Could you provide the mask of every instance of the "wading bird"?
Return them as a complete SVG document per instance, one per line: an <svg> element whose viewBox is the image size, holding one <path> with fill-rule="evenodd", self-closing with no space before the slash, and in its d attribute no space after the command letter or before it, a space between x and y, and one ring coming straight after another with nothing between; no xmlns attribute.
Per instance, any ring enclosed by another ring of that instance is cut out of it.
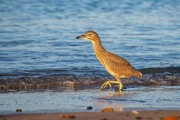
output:
<svg viewBox="0 0 180 120"><path fill-rule="evenodd" d="M87 40L92 42L94 50L96 56L99 61L111 75L115 77L116 80L110 80L105 82L101 85L100 89L104 89L108 84L111 88L113 86L110 84L118 84L119 86L119 90L122 94L122 88L123 86L120 79L123 78L136 77L141 78L142 76L142 74L137 70L125 59L117 55L110 52L106 51L104 47L102 46L100 38L96 32L92 31L87 31L85 34L80 36L76 37L77 39L80 38Z"/></svg>

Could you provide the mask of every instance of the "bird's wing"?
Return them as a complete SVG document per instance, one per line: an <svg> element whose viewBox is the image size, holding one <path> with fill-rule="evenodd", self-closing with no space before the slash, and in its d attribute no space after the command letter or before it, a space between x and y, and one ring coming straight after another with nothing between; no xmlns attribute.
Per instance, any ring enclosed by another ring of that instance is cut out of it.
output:
<svg viewBox="0 0 180 120"><path fill-rule="evenodd" d="M109 62L105 63L105 65L104 65L107 71L112 74L118 74L120 76L125 76L129 77L131 75L131 71L134 70L134 67L125 59L110 52L106 52L105 56L107 61Z"/></svg>
<svg viewBox="0 0 180 120"><path fill-rule="evenodd" d="M127 60L117 55L110 52L107 52L106 54L109 60L110 62L111 60L111 62L116 64L116 66L126 66L133 67Z"/></svg>

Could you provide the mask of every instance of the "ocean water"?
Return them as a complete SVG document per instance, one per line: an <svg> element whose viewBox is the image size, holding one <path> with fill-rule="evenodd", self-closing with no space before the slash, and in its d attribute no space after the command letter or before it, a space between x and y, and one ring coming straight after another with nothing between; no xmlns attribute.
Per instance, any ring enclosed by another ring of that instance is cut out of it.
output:
<svg viewBox="0 0 180 120"><path fill-rule="evenodd" d="M91 43L87 41L79 39L74 39L79 35L83 34L88 30L93 30L98 33L106 50L110 51L126 59L136 68L145 73L148 71L155 73L159 71L164 72L172 72L179 73L180 61L180 11L180 0L162 0L164 1L148 0L116 0L110 1L88 0L84 1L78 0L38 0L40 1L34 0L19 0L13 1L1 0L0 7L0 75L1 81L8 78L27 77L33 77L60 76L76 76L76 78L80 76L102 77L109 76L109 75L96 58L94 54L93 48ZM154 70L151 68L157 68Z"/></svg>
<svg viewBox="0 0 180 120"><path fill-rule="evenodd" d="M180 74L180 0L174 0L105 0L0 0L0 114L14 113L17 108L23 109L23 113L51 112L86 111L86 106L92 106L94 111L99 111L105 107L114 107L115 109L132 110L140 109L145 110L173 109L180 110L179 106L180 96L179 97ZM80 39L74 39L78 36L83 34L88 30L95 30L99 35L103 45L106 49L128 60L132 65L143 73L143 79L138 79L132 78L122 80L124 86L127 86L123 96L114 96L116 90L109 91L109 88L104 91L99 91L99 86L105 81L112 78L101 65L94 55L92 44L90 42Z"/></svg>

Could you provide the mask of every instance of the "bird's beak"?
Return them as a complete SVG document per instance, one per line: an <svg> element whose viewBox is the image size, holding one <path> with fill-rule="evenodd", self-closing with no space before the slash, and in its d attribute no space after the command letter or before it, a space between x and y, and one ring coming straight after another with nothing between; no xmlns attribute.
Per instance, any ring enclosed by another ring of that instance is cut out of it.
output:
<svg viewBox="0 0 180 120"><path fill-rule="evenodd" d="M77 36L76 39L83 38L86 36L84 35L79 35L81 36Z"/></svg>

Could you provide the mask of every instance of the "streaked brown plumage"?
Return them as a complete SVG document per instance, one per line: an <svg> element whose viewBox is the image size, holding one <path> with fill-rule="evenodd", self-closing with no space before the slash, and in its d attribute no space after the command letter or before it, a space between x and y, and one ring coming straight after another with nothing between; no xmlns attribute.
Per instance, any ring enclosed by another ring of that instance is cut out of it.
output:
<svg viewBox="0 0 180 120"><path fill-rule="evenodd" d="M85 34L85 35L78 36L77 38L80 38L88 40L92 42L94 49L95 54L97 58L100 62L111 75L115 77L117 81L108 81L103 84L100 89L102 89L106 87L108 84L111 88L112 87L111 85L112 83L117 84L119 84L119 88L121 92L122 86L120 79L121 78L137 77L140 78L142 77L142 74L138 71L126 60L125 59L114 54L105 50L101 43L100 39L97 33L93 31L87 31Z"/></svg>

